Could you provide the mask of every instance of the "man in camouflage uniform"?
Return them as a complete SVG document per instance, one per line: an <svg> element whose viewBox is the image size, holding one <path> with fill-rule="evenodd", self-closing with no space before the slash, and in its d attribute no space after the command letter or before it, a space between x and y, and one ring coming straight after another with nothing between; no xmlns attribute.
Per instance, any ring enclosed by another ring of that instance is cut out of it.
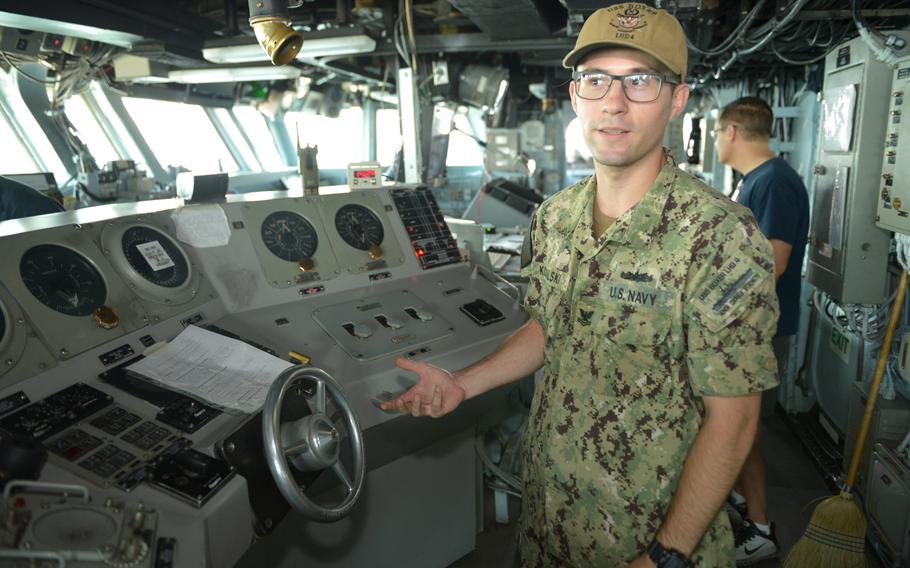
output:
<svg viewBox="0 0 910 568"><path fill-rule="evenodd" d="M772 252L750 212L679 170L661 146L665 126L686 106L686 45L681 25L667 12L632 2L598 10L586 22L564 65L575 70L569 93L595 161L595 175L548 199L535 214L530 233L529 290L524 304L532 317L496 353L454 374L430 365L399 359L399 367L419 373L419 384L386 406L416 415L442 416L469 398L543 368L543 377L534 394L524 451L521 553L524 566L716 567L733 565L733 538L729 521L720 509L750 448L757 425L761 391L777 384L775 359L771 347L777 315Z"/></svg>

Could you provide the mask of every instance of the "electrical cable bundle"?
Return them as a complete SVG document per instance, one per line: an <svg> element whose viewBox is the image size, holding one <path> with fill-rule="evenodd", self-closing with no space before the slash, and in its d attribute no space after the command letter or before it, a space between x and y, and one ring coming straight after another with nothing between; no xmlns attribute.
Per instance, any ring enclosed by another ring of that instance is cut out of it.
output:
<svg viewBox="0 0 910 568"><path fill-rule="evenodd" d="M819 12L844 9L843 3L836 0L794 0L782 9L786 12L759 25L755 25L756 16L767 3L760 0L741 19L730 33L717 45L705 47L698 36L686 39L690 49L705 58L700 67L708 67L707 71L695 75L697 84L704 84L719 79L745 56L755 54L767 46L776 59L784 64L804 66L823 60L829 49L840 42L851 33L860 35L883 62L889 62L895 58L895 50L903 48L903 40L894 35L887 35L869 25L862 16L860 0L850 0L851 18L843 21L830 18L814 20L796 19L800 11L807 10ZM905 0L895 0L877 8L907 8L909 3ZM888 20L882 20L880 25L887 26L892 25Z"/></svg>

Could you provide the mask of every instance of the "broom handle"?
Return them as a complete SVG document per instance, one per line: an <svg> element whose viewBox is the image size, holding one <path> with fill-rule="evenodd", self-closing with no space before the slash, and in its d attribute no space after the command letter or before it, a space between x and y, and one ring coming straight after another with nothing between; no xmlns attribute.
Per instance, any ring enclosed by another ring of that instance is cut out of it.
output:
<svg viewBox="0 0 910 568"><path fill-rule="evenodd" d="M900 318L900 314L905 297L908 281L908 274L907 270L902 270L898 286L898 290L892 308L884 340L869 393L861 425L853 451L845 490L849 491L850 487L855 483L861 458L867 438L870 425L881 382L885 371L895 329Z"/></svg>

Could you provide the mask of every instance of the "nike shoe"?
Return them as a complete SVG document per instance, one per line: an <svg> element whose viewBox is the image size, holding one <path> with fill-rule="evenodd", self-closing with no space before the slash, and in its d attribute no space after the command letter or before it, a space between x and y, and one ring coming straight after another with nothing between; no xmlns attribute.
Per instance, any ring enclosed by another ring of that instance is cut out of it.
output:
<svg viewBox="0 0 910 568"><path fill-rule="evenodd" d="M745 501L738 503L730 494L724 506L727 513L730 518L732 527L733 527L735 533L738 533L740 528L747 516L747 505Z"/></svg>
<svg viewBox="0 0 910 568"><path fill-rule="evenodd" d="M777 557L779 548L774 529L774 524L770 523L770 528L767 533L758 528L751 520L745 519L739 532L735 537L736 553L736 566L749 566L769 558Z"/></svg>

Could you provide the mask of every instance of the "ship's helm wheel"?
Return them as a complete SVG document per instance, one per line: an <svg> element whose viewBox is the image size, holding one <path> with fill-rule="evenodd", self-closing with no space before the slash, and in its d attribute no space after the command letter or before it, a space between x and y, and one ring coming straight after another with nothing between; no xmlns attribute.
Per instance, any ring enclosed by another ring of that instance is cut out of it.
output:
<svg viewBox="0 0 910 568"><path fill-rule="evenodd" d="M325 370L306 366L294 366L283 371L271 385L262 410L262 422L263 440L268 466L280 491L291 507L310 519L323 522L335 522L350 513L362 491L365 473L363 438L357 419L338 383ZM306 495L306 488L299 486L292 474L291 466L302 472L312 472L330 469L342 484L345 495L336 506L319 505ZM312 413L296 421L283 422L281 414L285 395L299 383L311 394L315 404L311 404ZM353 454L353 478L339 459L341 447L341 435L327 413L327 395L331 397L341 416L350 439L350 448Z"/></svg>

